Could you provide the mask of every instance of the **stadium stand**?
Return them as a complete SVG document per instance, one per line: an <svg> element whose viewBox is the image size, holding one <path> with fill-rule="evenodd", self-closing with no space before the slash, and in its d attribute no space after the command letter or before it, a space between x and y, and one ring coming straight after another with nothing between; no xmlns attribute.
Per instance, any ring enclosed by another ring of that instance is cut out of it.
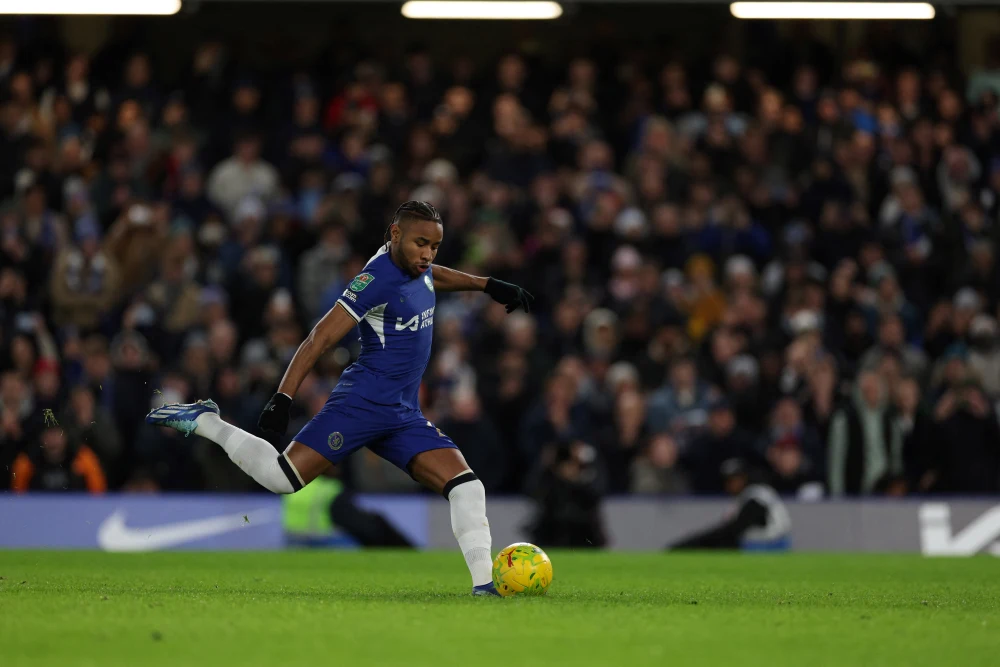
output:
<svg viewBox="0 0 1000 667"><path fill-rule="evenodd" d="M147 427L141 419L153 404L213 397L227 419L250 431L300 340L377 250L391 211L404 199L428 200L443 212L446 231L438 263L518 281L537 296L537 312L511 314L477 294L438 298L434 353L422 391L426 413L461 446L490 493L531 493L546 475L585 483L598 493L722 493L722 464L739 458L782 493L877 494L1000 492L1000 269L1000 40L982 69L964 72L937 51L905 55L883 44L835 54L817 41L804 51L782 43L756 61L723 51L705 59L635 47L543 61L515 50L486 65L413 47L400 58L341 52L336 77L297 63L263 76L212 39L175 55L184 71L162 75L150 54L114 39L88 55L58 42L24 44L10 36L0 42L0 362L0 490L253 490L254 484L207 441ZM353 337L328 355L295 398L299 423L317 411L357 349ZM341 475L348 487L368 491L412 490L411 481L362 454ZM14 471L35 471L18 483Z"/></svg>

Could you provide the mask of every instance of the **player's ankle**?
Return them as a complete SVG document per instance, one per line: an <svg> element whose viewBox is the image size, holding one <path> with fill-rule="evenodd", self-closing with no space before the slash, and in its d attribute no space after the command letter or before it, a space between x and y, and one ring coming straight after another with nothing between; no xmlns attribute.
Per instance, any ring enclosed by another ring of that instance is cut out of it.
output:
<svg viewBox="0 0 1000 667"><path fill-rule="evenodd" d="M194 421L196 426L195 433L200 436L216 442L220 431L227 425L221 418L221 417L213 412L206 412L197 416Z"/></svg>

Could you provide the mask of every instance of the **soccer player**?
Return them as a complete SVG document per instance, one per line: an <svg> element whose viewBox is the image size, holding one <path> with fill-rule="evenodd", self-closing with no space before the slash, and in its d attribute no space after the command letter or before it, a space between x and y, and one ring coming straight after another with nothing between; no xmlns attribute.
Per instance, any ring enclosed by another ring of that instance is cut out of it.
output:
<svg viewBox="0 0 1000 667"><path fill-rule="evenodd" d="M410 474L416 480L450 500L452 527L471 574L474 595L496 595L492 581L491 538L485 508L485 489L452 441L421 414L417 391L430 356L436 291L484 291L511 312L519 307L529 311L533 297L521 287L492 278L477 277L432 264L444 235L441 217L434 207L425 202L407 201L398 208L387 231L387 241L348 286L333 308L319 321L296 351L276 391L258 418L260 429L284 434L288 426L290 405L302 381L324 352L359 324L362 344L360 358L345 370L324 407L296 436L285 451L278 455L270 443L220 420L218 406L210 400L164 406L151 411L145 421L202 436L219 444L240 468L273 493L292 494L358 449L365 446Z"/></svg>

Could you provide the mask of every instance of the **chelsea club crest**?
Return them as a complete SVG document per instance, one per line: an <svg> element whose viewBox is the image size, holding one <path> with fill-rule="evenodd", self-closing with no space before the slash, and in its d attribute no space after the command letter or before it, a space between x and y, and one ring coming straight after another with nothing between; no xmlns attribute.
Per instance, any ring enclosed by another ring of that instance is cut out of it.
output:
<svg viewBox="0 0 1000 667"><path fill-rule="evenodd" d="M343 444L343 435L339 432L332 432L328 437L328 444L331 449L335 451L340 449Z"/></svg>
<svg viewBox="0 0 1000 667"><path fill-rule="evenodd" d="M433 280L431 276L424 274L424 281L428 289L432 292L434 292Z"/></svg>

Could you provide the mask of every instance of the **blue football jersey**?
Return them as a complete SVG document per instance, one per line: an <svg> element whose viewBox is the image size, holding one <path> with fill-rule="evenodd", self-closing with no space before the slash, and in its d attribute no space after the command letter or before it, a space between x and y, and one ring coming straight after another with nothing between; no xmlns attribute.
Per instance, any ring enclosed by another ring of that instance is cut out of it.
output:
<svg viewBox="0 0 1000 667"><path fill-rule="evenodd" d="M419 410L418 390L431 353L433 321L436 299L433 284L432 267L416 279L395 266L384 245L369 261L361 274L354 278L337 301L359 324L362 348L358 360L345 369L334 392L351 392L379 404L404 406Z"/></svg>

